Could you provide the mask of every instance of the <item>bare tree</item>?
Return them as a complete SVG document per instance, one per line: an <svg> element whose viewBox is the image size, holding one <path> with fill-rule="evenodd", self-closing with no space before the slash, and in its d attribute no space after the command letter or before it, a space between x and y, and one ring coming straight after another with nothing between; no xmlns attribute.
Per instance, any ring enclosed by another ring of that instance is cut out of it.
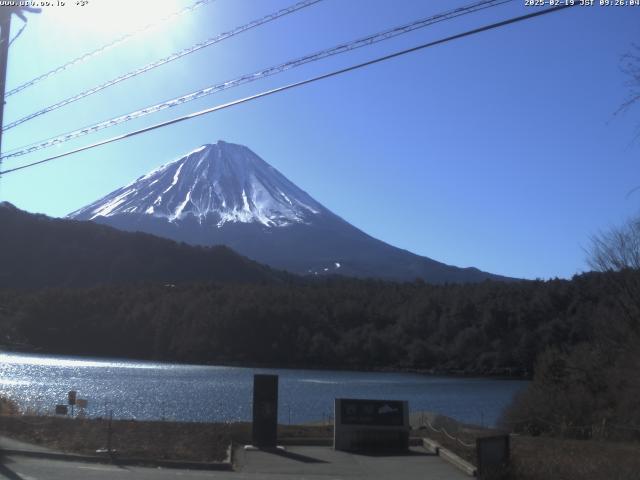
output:
<svg viewBox="0 0 640 480"><path fill-rule="evenodd" d="M640 44L632 44L630 51L622 56L620 62L620 69L627 79L624 84L627 88L627 96L617 109L613 114L613 117L626 113L635 106L640 104ZM632 143L640 140L640 124L637 124L636 131ZM633 188L627 193L627 197L635 193L640 191L640 185Z"/></svg>
<svg viewBox="0 0 640 480"><path fill-rule="evenodd" d="M591 247L589 251L588 264L593 270L606 272L607 271L619 271L627 269L640 269L640 216L628 220L622 227L612 229L606 232L595 235L591 238Z"/></svg>
<svg viewBox="0 0 640 480"><path fill-rule="evenodd" d="M618 348L637 351L637 343L640 339L640 276L638 272L640 268L640 215L630 219L621 226L593 236L591 240L591 247L588 251L588 264L594 270L606 273L604 285L608 288L612 289L613 297L620 310L620 315L615 318L600 319L600 325L599 338Z"/></svg>
<svg viewBox="0 0 640 480"><path fill-rule="evenodd" d="M622 72L626 77L625 85L627 88L627 97L613 114L615 116L625 113L635 105L640 104L640 45L636 44L632 44L631 50L621 57L620 68ZM627 194L627 198L633 194L640 191L640 185L631 189ZM640 140L640 123L636 129L635 141Z"/></svg>
<svg viewBox="0 0 640 480"><path fill-rule="evenodd" d="M621 69L627 78L625 84L628 88L628 96L615 113L616 114L624 113L634 105L640 102L640 45L634 44L631 51L623 56L621 60Z"/></svg>

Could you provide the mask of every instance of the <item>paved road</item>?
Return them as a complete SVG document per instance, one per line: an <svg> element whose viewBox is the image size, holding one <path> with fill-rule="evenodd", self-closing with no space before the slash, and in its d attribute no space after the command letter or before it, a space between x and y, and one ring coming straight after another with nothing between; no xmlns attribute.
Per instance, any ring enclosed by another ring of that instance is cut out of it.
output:
<svg viewBox="0 0 640 480"><path fill-rule="evenodd" d="M0 467L0 479L5 480L114 480L161 480L179 478L186 480L213 479L225 480L235 478L232 472L217 472L131 467L121 467L103 464L71 462L56 460L40 459L16 456L5 458ZM228 476L220 476L219 473L226 473Z"/></svg>
<svg viewBox="0 0 640 480"><path fill-rule="evenodd" d="M355 455L334 451L329 447L287 447L287 451L276 454L258 451L237 450L237 467L235 472L205 471L132 467L121 467L103 464L72 462L15 456L5 457L0 465L0 480L161 480L175 478L187 480L207 479L220 480L288 480L297 479L320 480L379 479L408 480L428 478L432 480L468 480L468 477L438 457L416 448L409 455L397 456L377 456Z"/></svg>

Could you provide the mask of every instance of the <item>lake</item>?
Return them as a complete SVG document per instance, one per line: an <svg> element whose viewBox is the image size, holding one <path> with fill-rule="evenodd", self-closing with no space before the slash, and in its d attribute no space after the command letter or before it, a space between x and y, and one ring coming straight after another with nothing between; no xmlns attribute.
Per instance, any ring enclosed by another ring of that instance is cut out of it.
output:
<svg viewBox="0 0 640 480"><path fill-rule="evenodd" d="M0 393L16 400L22 408L37 412L53 412L56 403L66 403L68 390L77 390L79 398L89 399L86 415L96 417L113 410L114 418L157 419L188 421L245 421L251 419L252 382L254 373L279 374L279 422L284 423L302 423L326 420L332 415L334 398L363 398L408 400L411 411L433 411L467 422L493 426L502 410L529 382L518 380L446 377L407 373L386 373L342 371L251 368L191 365L122 360L0 353Z"/></svg>

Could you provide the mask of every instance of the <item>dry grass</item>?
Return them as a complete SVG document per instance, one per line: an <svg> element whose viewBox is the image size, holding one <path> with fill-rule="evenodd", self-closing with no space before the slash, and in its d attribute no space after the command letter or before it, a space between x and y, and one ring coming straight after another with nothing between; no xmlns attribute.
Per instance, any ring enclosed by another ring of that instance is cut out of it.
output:
<svg viewBox="0 0 640 480"><path fill-rule="evenodd" d="M222 461L226 456L228 447L232 441L239 444L251 442L251 423L210 423L113 420L112 425L111 447L122 457L200 461ZM107 448L108 428L108 420L41 416L13 415L15 416L0 416L0 433L12 438L61 451L85 454L95 454L96 450ZM279 434L281 438L292 437L316 437L332 435L332 427L279 426Z"/></svg>
<svg viewBox="0 0 640 480"><path fill-rule="evenodd" d="M597 440L579 440L545 436L511 435L511 465L508 473L495 477L504 480L574 480L581 479L610 480L640 480L640 443ZM413 432L436 441L446 448L474 465L477 465L475 442L476 438L500 434L505 432L460 423L453 419L431 413L425 412L422 416L427 419L429 424ZM444 430L468 444L475 446L470 449L440 432Z"/></svg>
<svg viewBox="0 0 640 480"><path fill-rule="evenodd" d="M520 480L574 480L579 479L626 480L635 480L640 479L640 445L636 444L587 440L578 440L538 437L521 436L512 438L512 465L510 478Z"/></svg>
<svg viewBox="0 0 640 480"><path fill-rule="evenodd" d="M0 396L0 415L14 415L19 413L19 409L16 403L12 400L6 397Z"/></svg>
<svg viewBox="0 0 640 480"><path fill-rule="evenodd" d="M333 438L333 425L278 425L278 438Z"/></svg>
<svg viewBox="0 0 640 480"><path fill-rule="evenodd" d="M640 444L632 443L609 442L592 440L577 440L546 437L511 436L511 465L509 473L500 478L512 480L571 480L584 479L607 480L640 480ZM421 430L424 436L436 441L445 447L476 466L477 461L475 448L465 448L444 435L429 431ZM468 442L472 432L463 441Z"/></svg>
<svg viewBox="0 0 640 480"><path fill-rule="evenodd" d="M116 450L119 455L125 457L204 461L222 461L225 457L227 448L231 440L230 426L226 424L214 424L123 421L114 420L112 423L111 448ZM96 450L106 448L108 440L109 422L105 420L20 415L0 417L0 432L12 438L61 451L85 454L95 454Z"/></svg>

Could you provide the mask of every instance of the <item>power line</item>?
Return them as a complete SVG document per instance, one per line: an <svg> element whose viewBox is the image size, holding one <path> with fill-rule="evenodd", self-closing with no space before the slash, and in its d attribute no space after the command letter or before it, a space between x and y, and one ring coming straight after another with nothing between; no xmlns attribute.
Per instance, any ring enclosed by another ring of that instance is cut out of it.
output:
<svg viewBox="0 0 640 480"><path fill-rule="evenodd" d="M0 160L24 155L60 144L82 136L108 128L201 98L267 77L313 62L335 55L343 53L386 40L424 27L513 1L514 0L484 0L470 5L452 10L390 29L353 41L341 44L318 52L221 83L129 113L41 141L12 150L1 156Z"/></svg>
<svg viewBox="0 0 640 480"><path fill-rule="evenodd" d="M22 26L15 36L10 40L8 45L11 46L21 35L25 29L27 25L27 22L23 22L23 24Z"/></svg>
<svg viewBox="0 0 640 480"><path fill-rule="evenodd" d="M361 63L304 80L279 87L233 101L179 117L134 131L107 139L34 162L0 172L0 176L35 166L77 153L128 138L160 128L178 123L254 100L349 72L424 49L462 38L498 28L575 6L577 4L567 4L560 6L546 9L487 25L461 33L390 54Z"/></svg>
<svg viewBox="0 0 640 480"><path fill-rule="evenodd" d="M275 20L281 17L315 4L323 0L304 0L280 10L224 33L215 36L156 61L127 73L94 87L72 96L12 122L4 126L3 130L6 131L32 119L40 116L65 106L99 92L109 87L136 76L200 50L251 29Z"/></svg>
<svg viewBox="0 0 640 480"><path fill-rule="evenodd" d="M131 32L127 33L104 45L90 52L84 54L56 68L30 80L12 89L6 93L6 97L13 95L46 79L64 71L73 66L88 60L148 30L182 15L193 11L216 0L199 0L194 3L180 10L174 12L162 18L155 22L150 23Z"/></svg>

